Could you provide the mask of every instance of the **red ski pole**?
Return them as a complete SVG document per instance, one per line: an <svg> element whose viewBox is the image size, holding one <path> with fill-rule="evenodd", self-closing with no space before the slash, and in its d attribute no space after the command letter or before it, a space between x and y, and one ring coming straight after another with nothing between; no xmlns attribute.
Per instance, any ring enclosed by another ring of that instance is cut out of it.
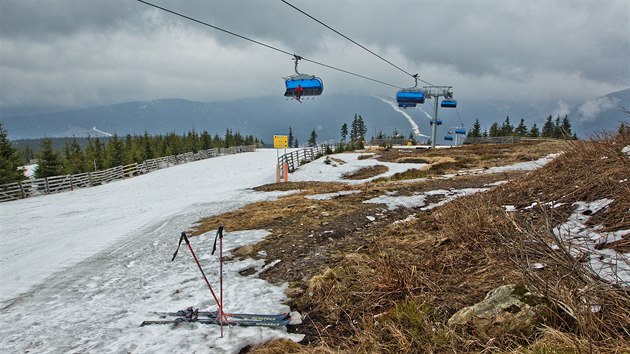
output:
<svg viewBox="0 0 630 354"><path fill-rule="evenodd" d="M222 329L222 326L223 321L221 319L223 317L227 324L228 322L227 316L224 312L222 306L222 302L219 301L210 284L205 273L202 268L186 235L185 232L182 232L179 243L178 247L173 256L172 260L174 260L177 254L182 241L184 239L205 281L219 309L220 316L219 320Z"/></svg>

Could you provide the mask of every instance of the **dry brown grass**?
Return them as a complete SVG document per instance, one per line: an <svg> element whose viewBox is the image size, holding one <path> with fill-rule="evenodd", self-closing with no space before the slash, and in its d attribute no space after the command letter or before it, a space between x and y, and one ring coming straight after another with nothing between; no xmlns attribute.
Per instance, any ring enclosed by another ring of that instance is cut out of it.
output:
<svg viewBox="0 0 630 354"><path fill-rule="evenodd" d="M405 224L391 225L381 232L389 236L383 238L372 234L373 245L360 254L349 255L342 263L313 279L307 297L298 301L300 307L308 308L319 333L319 345L328 346L333 342L347 352L453 352L481 352L485 351L542 353L551 352L628 352L630 309L628 293L607 285L600 279L589 276L587 283L575 263L557 264L552 275L529 272L522 242L527 232L542 231L548 237L550 226L564 221L571 210L560 210L552 217L534 209L518 220L505 212L504 205L526 206L536 201L587 201L607 197L616 200L602 215L595 215L593 220L611 230L628 229L628 190L618 182L628 176L628 159L619 151L630 142L624 137L594 142L581 142L565 145L566 153L548 166L491 192L459 199ZM525 333L501 332L485 333L465 329L456 331L444 325L456 310L480 300L490 290L505 283L523 283L529 288L547 296L554 310L544 320L542 330ZM595 316L585 309L583 299L592 297L609 309ZM532 159L533 155L520 152L511 155L515 160ZM536 158L549 152L535 152ZM531 241L540 240L530 236Z"/></svg>
<svg viewBox="0 0 630 354"><path fill-rule="evenodd" d="M415 172L407 172L393 176L391 180L409 179L456 172L465 169L481 169L535 160L552 152L557 152L565 149L567 142L563 141L546 141L544 142L526 142L515 144L501 145L497 144L477 145L466 145L459 147L447 149L428 149L405 150L401 151L396 149L384 149L378 152L379 160L397 162L422 161L430 166Z"/></svg>
<svg viewBox="0 0 630 354"><path fill-rule="evenodd" d="M342 179L353 180L360 180L367 179L372 177L377 176L388 171L388 167L383 165L377 165L373 166L362 168L352 173L346 174L342 176Z"/></svg>
<svg viewBox="0 0 630 354"><path fill-rule="evenodd" d="M279 247L302 236L302 240L325 233L332 223L344 226L334 240L325 236L301 256L282 261L289 268L302 268L307 258L320 259L319 263L306 263L310 270L293 279L278 278L302 289L292 298L291 307L302 312L304 324L296 329L307 334L306 343L298 347L285 341L276 341L251 351L255 353L376 353L438 353L520 352L533 353L628 352L630 307L628 303L628 292L612 287L591 275L586 276L573 260L535 246L549 243L551 227L563 222L571 212L571 202L608 198L616 200L606 210L593 216L592 221L610 231L629 228L629 184L618 182L628 177L628 158L621 153L621 148L630 144L628 136L585 142L497 145L426 151L405 158L421 158L434 163L433 168L414 173L433 176L461 168L480 168L533 160L562 148L566 153L542 169L528 174L514 173L501 176L465 176L449 180L431 179L409 183L381 180L353 187L337 184L301 183L264 186L258 190L279 190L300 189L300 193L272 202L257 203L238 211L207 219L199 225L198 232L213 230L221 222L230 230L260 228L273 229L272 245ZM469 328L451 329L445 324L454 312L481 300L488 291L506 283L519 283L548 297L552 311L533 332L513 332L499 329L489 333ZM367 208L372 214L380 210L361 201L396 189L400 195L440 188L457 188L477 186L507 178L511 183L497 187L491 192L461 198L429 212L415 211L416 218L406 223L394 223L414 211L402 210L386 214L380 222L368 223L365 218ZM554 209L534 208L518 213L506 213L504 205L526 206L550 201L565 202L567 207ZM305 194L327 193L349 188L358 189L360 193L325 201L315 201L304 198ZM531 272L526 264L533 256L542 257L548 268L543 272ZM584 300L594 299L606 309L595 315L584 310ZM391 161L402 158L398 152L377 151ZM325 258L323 249L334 255Z"/></svg>

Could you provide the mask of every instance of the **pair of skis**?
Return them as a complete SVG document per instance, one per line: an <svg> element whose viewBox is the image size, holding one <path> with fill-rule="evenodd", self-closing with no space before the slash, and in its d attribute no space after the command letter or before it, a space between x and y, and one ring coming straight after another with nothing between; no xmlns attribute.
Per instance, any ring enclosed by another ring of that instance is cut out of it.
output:
<svg viewBox="0 0 630 354"><path fill-rule="evenodd" d="M258 326L273 327L284 326L290 323L291 318L289 313L279 314L259 314L237 313L224 313L223 322L219 318L219 311L200 311L194 308L187 308L187 309L174 312L155 312L153 313L163 318L168 317L175 317L174 319L150 320L142 322L141 326L152 325L160 325L169 324L176 325L182 323L194 323L220 325L221 324L232 326Z"/></svg>
<svg viewBox="0 0 630 354"><path fill-rule="evenodd" d="M218 311L200 311L196 308L190 307L185 310L173 312L154 312L161 317L175 317L174 319L152 320L148 320L141 323L141 326L165 324L195 323L220 325L221 329L221 337L223 337L223 326L226 325L230 326L234 325L241 326L265 326L270 327L283 326L288 325L291 319L289 314L227 314L223 308L223 263L222 250L223 226L219 226L211 255L216 251L217 238L219 240L220 286L220 290L219 297L216 295L199 261L194 252L186 234L182 232L177 249L173 255L172 262L176 257L183 241L185 242L198 268L218 307Z"/></svg>

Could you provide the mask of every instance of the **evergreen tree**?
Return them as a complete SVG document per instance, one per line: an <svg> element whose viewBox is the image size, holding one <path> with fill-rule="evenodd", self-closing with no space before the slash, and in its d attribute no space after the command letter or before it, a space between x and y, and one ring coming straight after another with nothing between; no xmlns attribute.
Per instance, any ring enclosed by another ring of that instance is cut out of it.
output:
<svg viewBox="0 0 630 354"><path fill-rule="evenodd" d="M212 146L212 139L209 133L205 130L204 130L201 135L200 138L201 149L203 150L207 150L211 148Z"/></svg>
<svg viewBox="0 0 630 354"><path fill-rule="evenodd" d="M313 147L317 146L317 135L315 130L312 130L308 141L308 145L309 147Z"/></svg>
<svg viewBox="0 0 630 354"><path fill-rule="evenodd" d="M73 137L72 141L65 144L64 151L64 168L66 174L77 174L81 173L85 171L85 156L77 140Z"/></svg>
<svg viewBox="0 0 630 354"><path fill-rule="evenodd" d="M341 128L341 139L342 143L345 143L348 135L348 127L347 123L344 123Z"/></svg>
<svg viewBox="0 0 630 354"><path fill-rule="evenodd" d="M4 128L1 121L0 124L0 184L5 184L19 181L24 179L24 175L18 168L22 165L20 157L8 138L8 132Z"/></svg>
<svg viewBox="0 0 630 354"><path fill-rule="evenodd" d="M55 176L63 174L63 165L59 156L52 148L52 143L51 139L46 138L41 141L41 149L38 155L38 165L35 170L34 173L35 178L41 178Z"/></svg>
<svg viewBox="0 0 630 354"><path fill-rule="evenodd" d="M558 115L555 121L553 132L553 138L557 138L558 139L563 138L562 129L560 121L560 116Z"/></svg>
<svg viewBox="0 0 630 354"><path fill-rule="evenodd" d="M473 125L472 129L468 132L467 136L470 137L481 137L482 135L481 130L481 126L479 121L478 119L478 117Z"/></svg>
<svg viewBox="0 0 630 354"><path fill-rule="evenodd" d="M124 144L115 133L107 145L107 167L111 168L125 164L125 153Z"/></svg>
<svg viewBox="0 0 630 354"><path fill-rule="evenodd" d="M94 146L95 154L96 159L95 160L96 170L101 170L105 169L107 165L107 161L106 144L102 143L101 142L99 138L97 137L94 142Z"/></svg>
<svg viewBox="0 0 630 354"><path fill-rule="evenodd" d="M299 148L299 143L297 138L295 138L294 146L292 147L296 148Z"/></svg>
<svg viewBox="0 0 630 354"><path fill-rule="evenodd" d="M562 134L567 138L572 136L573 134L571 130L571 125L568 116L566 114L562 120L561 127Z"/></svg>
<svg viewBox="0 0 630 354"><path fill-rule="evenodd" d="M289 127L288 140L288 147L293 147L294 141L295 138L293 134L292 129L293 128Z"/></svg>
<svg viewBox="0 0 630 354"><path fill-rule="evenodd" d="M517 136L523 136L521 137L527 136L528 132L528 130L526 126L523 118L522 117L519 124L516 128L514 132L515 132Z"/></svg>
<svg viewBox="0 0 630 354"><path fill-rule="evenodd" d="M509 116L507 116L506 119L502 125L499 132L499 136L509 136L513 135L514 131L514 127L510 124Z"/></svg>
<svg viewBox="0 0 630 354"><path fill-rule="evenodd" d="M350 136L349 136L351 145L352 144L355 143L358 139L358 116L356 113L351 124Z"/></svg>
<svg viewBox="0 0 630 354"><path fill-rule="evenodd" d="M541 136L544 137L549 138L553 137L554 133L554 130L555 126L552 120L552 116L550 114L547 118L545 123L542 129Z"/></svg>
<svg viewBox="0 0 630 354"><path fill-rule="evenodd" d="M143 150L142 154L143 160L147 160L155 158L154 157L154 155L152 147L151 139L149 136L147 131L145 131L143 136L142 139L142 150ZM206 134L207 136L207 132L205 132Z"/></svg>
<svg viewBox="0 0 630 354"><path fill-rule="evenodd" d="M538 137L540 136L540 132L536 124L535 122L529 132L529 137Z"/></svg>
<svg viewBox="0 0 630 354"><path fill-rule="evenodd" d="M409 136L409 143L410 141L412 145L416 145L417 143L417 142L413 133L412 131Z"/></svg>
<svg viewBox="0 0 630 354"><path fill-rule="evenodd" d="M358 118L358 130L360 142L360 143L362 146L365 141L365 136L367 132L367 128L361 115L359 115Z"/></svg>
<svg viewBox="0 0 630 354"><path fill-rule="evenodd" d="M494 122L490 127L488 134L491 137L496 137L500 136L500 133L501 131L497 122Z"/></svg>

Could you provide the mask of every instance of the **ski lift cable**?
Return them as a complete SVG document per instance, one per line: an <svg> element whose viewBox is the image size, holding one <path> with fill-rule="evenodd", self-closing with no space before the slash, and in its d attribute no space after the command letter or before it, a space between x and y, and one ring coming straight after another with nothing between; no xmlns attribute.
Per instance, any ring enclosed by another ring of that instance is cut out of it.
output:
<svg viewBox="0 0 630 354"><path fill-rule="evenodd" d="M354 40L343 34L326 24L309 14L302 10L285 0L281 0L282 2L315 21L339 35L363 49L404 73L416 79L425 83L430 86L436 86L422 79L417 76L419 74L412 74L389 61L378 54L367 48Z"/></svg>
<svg viewBox="0 0 630 354"><path fill-rule="evenodd" d="M293 57L298 57L303 60L341 72L378 83L396 88L400 88L399 86L390 84L385 82L339 68L323 63L303 57L282 49L270 45L247 37L236 33L205 22L183 14L160 6L143 0L135 0L141 3L172 14L197 23L217 30L267 48Z"/></svg>
<svg viewBox="0 0 630 354"><path fill-rule="evenodd" d="M455 108L459 122L460 123L463 128L464 126L464 124L461 119L460 116L459 112L457 107L455 107Z"/></svg>

